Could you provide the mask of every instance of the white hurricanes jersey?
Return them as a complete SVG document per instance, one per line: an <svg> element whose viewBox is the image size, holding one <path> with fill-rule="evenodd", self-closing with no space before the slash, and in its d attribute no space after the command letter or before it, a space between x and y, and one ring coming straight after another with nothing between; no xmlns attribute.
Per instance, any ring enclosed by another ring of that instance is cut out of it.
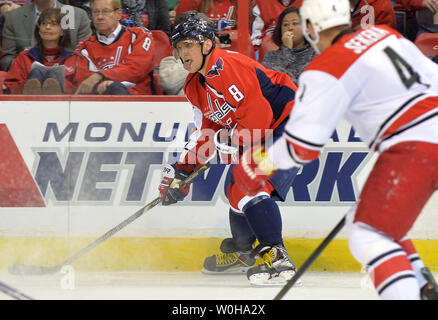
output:
<svg viewBox="0 0 438 320"><path fill-rule="evenodd" d="M321 149L332 135L339 120L343 117L350 122L364 143L374 150L382 151L399 142L417 140L438 143L438 66L422 54L413 43L403 37L396 31L386 26L375 26L342 36L330 47L314 59L302 74L299 80L299 86L294 107L282 138L268 151L272 159L280 168L290 167L295 163L303 164L317 158Z"/></svg>

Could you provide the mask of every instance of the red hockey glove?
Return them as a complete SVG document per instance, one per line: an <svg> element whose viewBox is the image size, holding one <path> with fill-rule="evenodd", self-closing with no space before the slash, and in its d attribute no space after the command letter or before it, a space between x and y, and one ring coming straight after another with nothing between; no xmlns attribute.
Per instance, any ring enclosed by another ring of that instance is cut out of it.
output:
<svg viewBox="0 0 438 320"><path fill-rule="evenodd" d="M271 161L265 151L263 146L252 149L247 149L243 154L238 165L236 165L233 171L234 180L241 190L252 196L261 191L265 186L267 181L273 174L276 169L275 165Z"/></svg>
<svg viewBox="0 0 438 320"><path fill-rule="evenodd" d="M190 168L195 167L190 165L186 166L182 165L180 170L175 163L172 165L166 165L163 169L163 177L158 189L159 189L162 204L166 206L183 200L188 194L190 190L190 182L183 186L181 185L184 180L189 176L191 172Z"/></svg>

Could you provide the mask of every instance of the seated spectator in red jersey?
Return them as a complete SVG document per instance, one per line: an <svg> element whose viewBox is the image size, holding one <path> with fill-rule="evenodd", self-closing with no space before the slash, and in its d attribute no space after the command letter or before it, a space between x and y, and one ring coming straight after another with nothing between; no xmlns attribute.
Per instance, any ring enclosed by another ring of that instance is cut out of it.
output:
<svg viewBox="0 0 438 320"><path fill-rule="evenodd" d="M216 31L229 30L236 29L237 25L237 0L181 0L177 6L176 11L177 16L184 12L191 11L197 11L206 14L209 19L216 25ZM249 0L249 21L251 26L253 19L252 13L254 5L253 0Z"/></svg>
<svg viewBox="0 0 438 320"><path fill-rule="evenodd" d="M22 94L50 94L73 93L75 90L74 80L77 60L79 58L72 52L65 49L71 46L70 39L70 35L67 28L63 28L61 22L64 15L59 8L50 8L43 11L39 16L34 33L37 44L31 49L23 51L17 56L8 72L4 82L5 89L5 93ZM65 65L65 78L60 78L59 73L55 73L49 68L43 71L42 68L31 68L34 63L39 63L47 67Z"/></svg>
<svg viewBox="0 0 438 320"><path fill-rule="evenodd" d="M261 43L264 36L268 33L273 33L277 23L279 15L287 8L294 7L299 8L301 5L303 0L256 0L256 4L254 8L254 21L252 25L252 32L251 39L254 46L259 46Z"/></svg>
<svg viewBox="0 0 438 320"><path fill-rule="evenodd" d="M384 24L396 29L397 27L395 15L394 8L390 0L350 0L351 8L351 19L352 29L355 30L359 29L361 27Z"/></svg>
<svg viewBox="0 0 438 320"><path fill-rule="evenodd" d="M150 31L142 27L130 27L122 26L119 22L122 16L121 0L94 0L91 4L91 9L94 25L96 29L96 34L82 41L75 52L82 56L80 67L80 71L85 78L80 84L76 93L81 94L153 94L153 59L154 45Z"/></svg>

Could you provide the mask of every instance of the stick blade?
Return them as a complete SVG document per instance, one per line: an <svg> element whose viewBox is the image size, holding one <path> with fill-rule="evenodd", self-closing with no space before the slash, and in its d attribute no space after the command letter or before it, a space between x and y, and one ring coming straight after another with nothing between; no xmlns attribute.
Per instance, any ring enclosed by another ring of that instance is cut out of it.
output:
<svg viewBox="0 0 438 320"><path fill-rule="evenodd" d="M53 274L58 272L61 268L61 266L37 266L21 264L14 264L10 266L8 270L10 274L23 276L24 275L40 275Z"/></svg>

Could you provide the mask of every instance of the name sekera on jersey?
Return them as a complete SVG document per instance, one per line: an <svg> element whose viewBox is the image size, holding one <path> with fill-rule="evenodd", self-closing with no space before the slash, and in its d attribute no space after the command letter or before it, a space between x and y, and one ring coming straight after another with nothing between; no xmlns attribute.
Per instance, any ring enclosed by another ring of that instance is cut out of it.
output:
<svg viewBox="0 0 438 320"><path fill-rule="evenodd" d="M364 51L369 47L384 37L389 34L389 31L372 27L364 30L354 37L347 42L343 45L348 49L353 50L355 54L360 54Z"/></svg>

